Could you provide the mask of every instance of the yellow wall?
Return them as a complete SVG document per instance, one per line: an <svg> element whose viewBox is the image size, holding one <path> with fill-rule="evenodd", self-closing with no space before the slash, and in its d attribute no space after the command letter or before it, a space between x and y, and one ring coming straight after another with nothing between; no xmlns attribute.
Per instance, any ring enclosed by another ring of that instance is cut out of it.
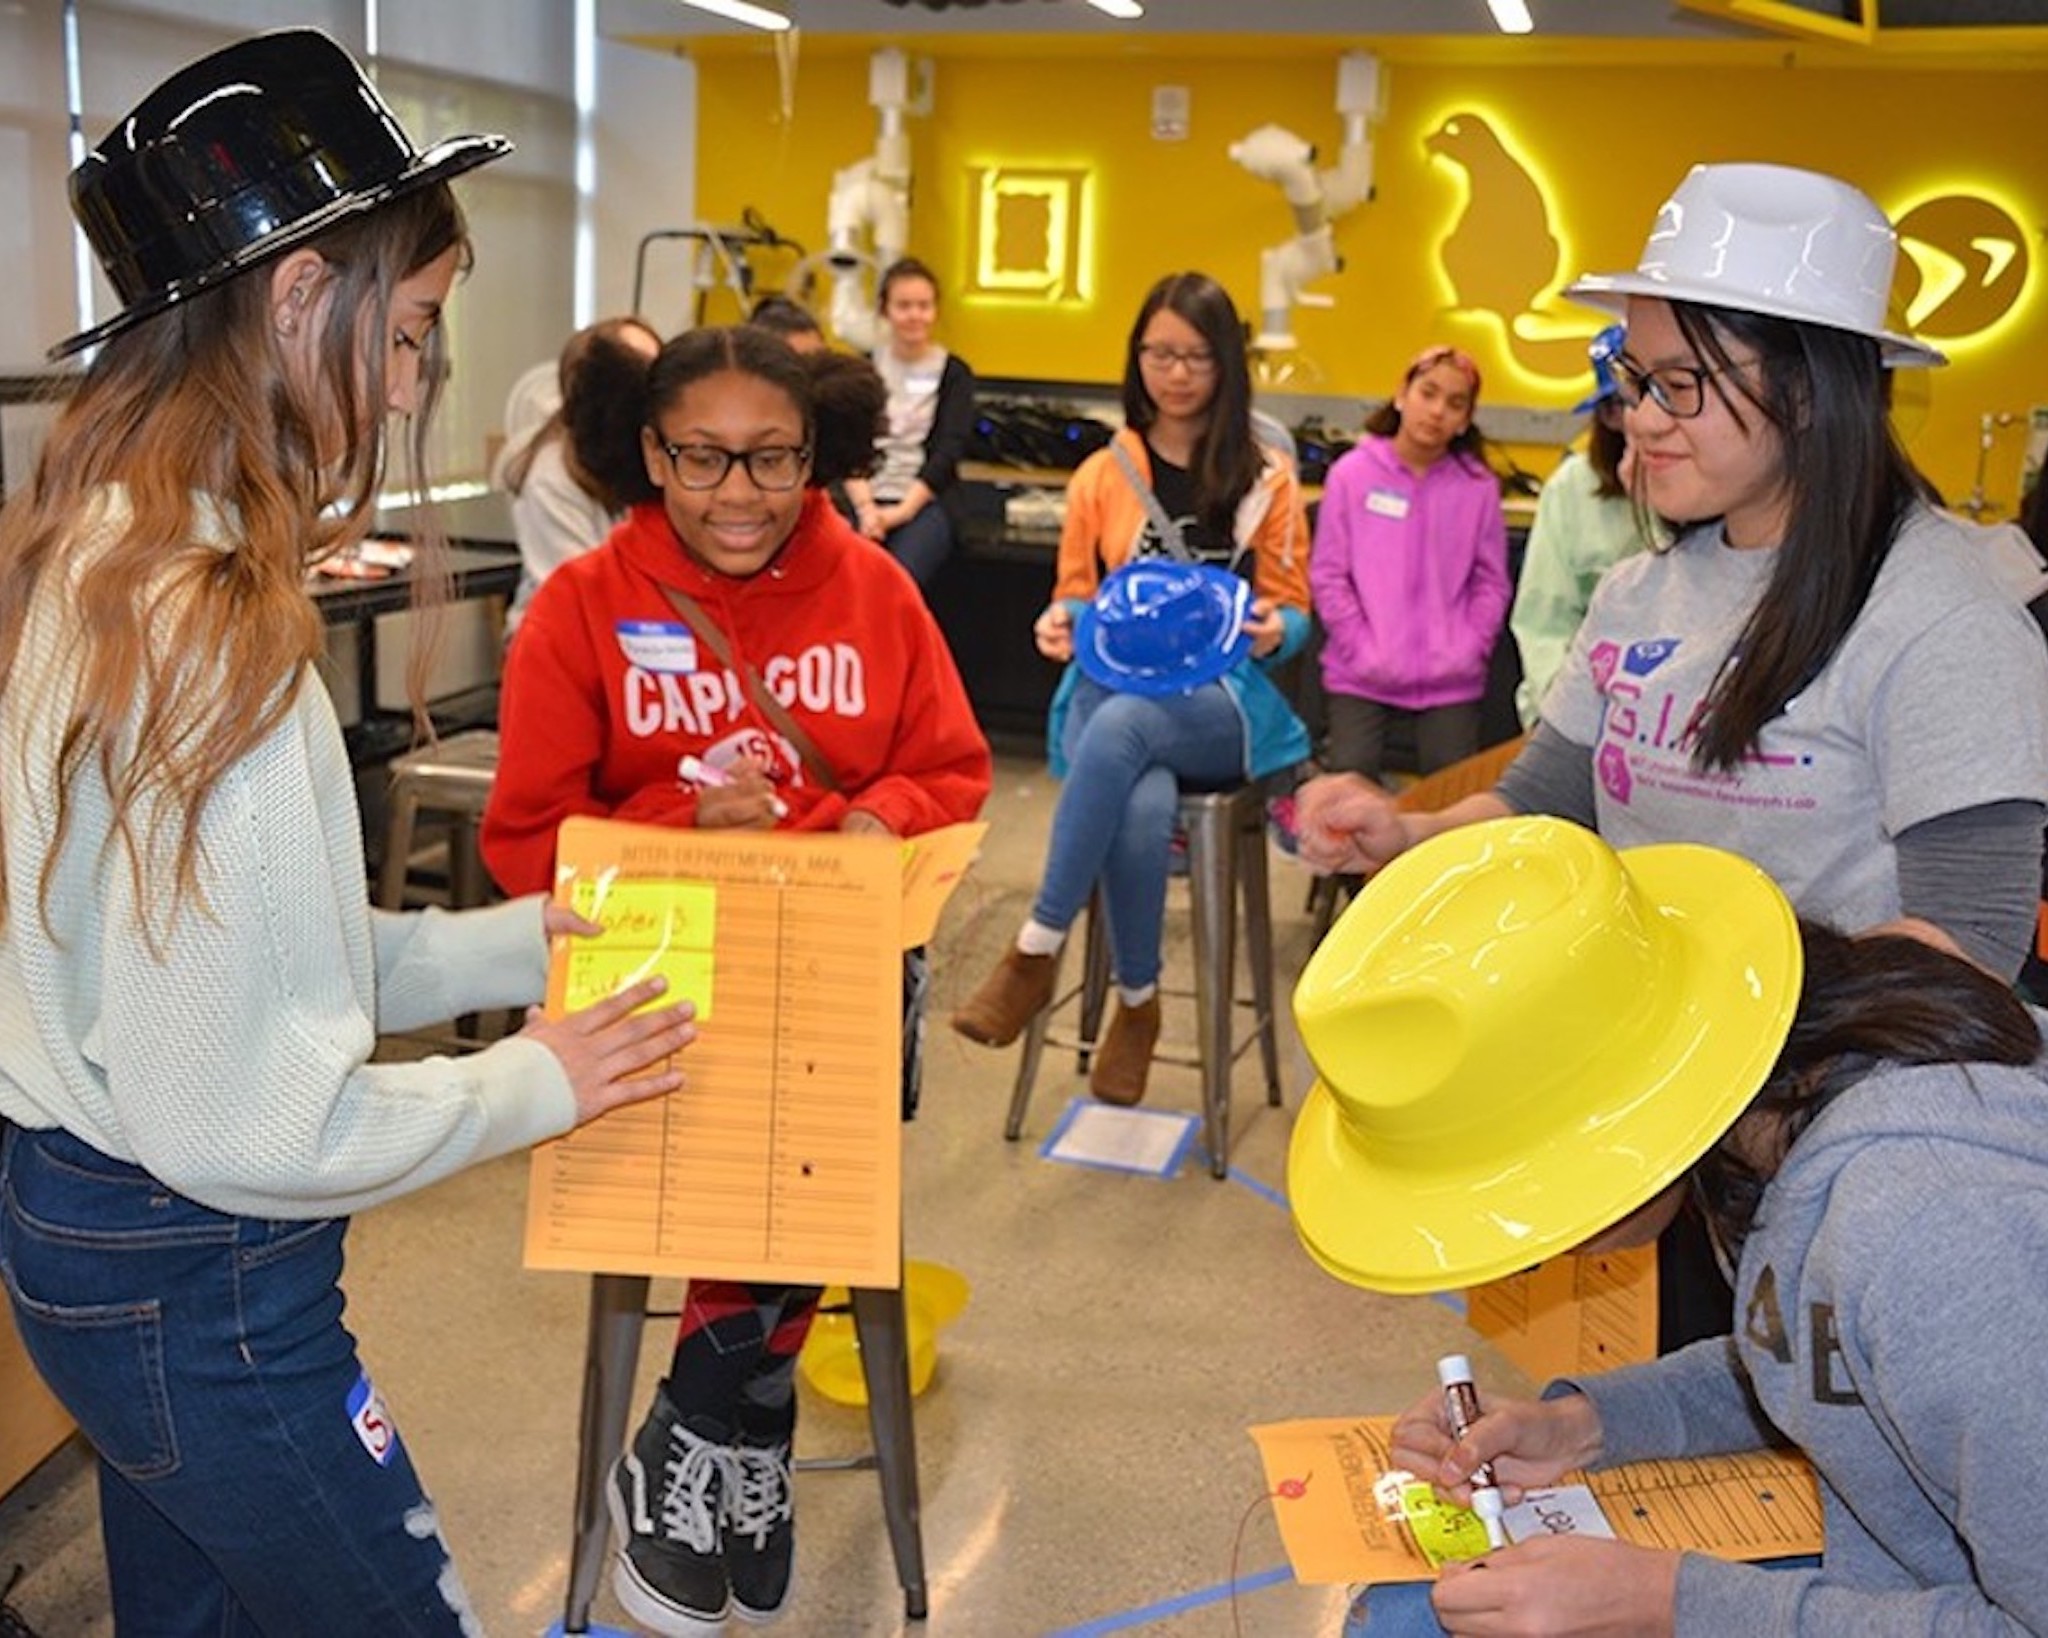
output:
<svg viewBox="0 0 2048 1638"><path fill-rule="evenodd" d="M1459 170L1423 147L1451 114L1475 111L1510 137L1522 163L1551 182L1562 275L1632 266L1657 206L1694 161L1766 159L1827 170L1854 180L1892 213L1962 185L1991 189L2026 228L2029 271L2018 306L1989 339L1957 345L1949 369L1902 376L1898 421L1917 458L1950 497L1964 497L1976 477L1981 415L2048 402L2048 282L2042 225L2048 218L2048 123L2040 119L2041 71L1750 66L1522 66L1386 61L1383 120L1376 130L1376 197L1336 225L1345 270L1310 287L1337 298L1334 310L1294 309L1313 390L1382 396L1421 345L1442 339L1474 351L1494 401L1559 408L1581 394L1572 336L1604 321L1573 305L1538 296L1522 325L1563 339L1510 342L1500 313L1456 303L1442 249L1456 229L1449 259L1496 308L1531 278L1491 264L1486 208L1459 224L1467 194ZM947 55L935 64L932 113L909 121L915 171L912 242L949 288L941 332L982 374L1103 380L1117 373L1129 318L1148 283L1165 270L1197 266L1225 282L1249 319L1257 314L1259 250L1292 236L1292 218L1278 190L1229 160L1226 147L1260 123L1276 122L1321 146L1320 165L1331 165L1343 130L1335 109L1336 51L1317 41L1291 56L1268 40L1248 61L1201 49L1176 58L1041 50L1012 41L1001 56ZM751 205L784 233L820 245L832 172L873 150L866 50L801 55L787 80L792 118L782 118L782 80L767 54L720 53L701 62L698 204L707 221L730 222ZM1096 180L1096 288L1090 304L1033 310L958 298L968 255L968 168L996 161L1086 167ZM1190 89L1193 122L1187 141L1156 142L1150 134L1151 89L1165 83ZM1990 497L2009 510L2016 495L2024 427L1999 434L1985 480Z"/></svg>

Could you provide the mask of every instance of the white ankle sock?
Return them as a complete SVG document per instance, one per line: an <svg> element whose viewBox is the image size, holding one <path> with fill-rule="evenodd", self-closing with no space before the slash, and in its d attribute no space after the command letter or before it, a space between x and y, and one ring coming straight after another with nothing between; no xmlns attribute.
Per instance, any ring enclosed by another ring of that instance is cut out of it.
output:
<svg viewBox="0 0 2048 1638"><path fill-rule="evenodd" d="M1016 938L1016 948L1024 955L1044 956L1057 954L1063 946L1067 931L1048 927L1033 920L1028 920Z"/></svg>
<svg viewBox="0 0 2048 1638"><path fill-rule="evenodd" d="M1159 986L1155 983L1139 988L1131 988L1120 985L1116 986L1120 1004L1127 1008L1134 1008L1145 1004L1157 997Z"/></svg>

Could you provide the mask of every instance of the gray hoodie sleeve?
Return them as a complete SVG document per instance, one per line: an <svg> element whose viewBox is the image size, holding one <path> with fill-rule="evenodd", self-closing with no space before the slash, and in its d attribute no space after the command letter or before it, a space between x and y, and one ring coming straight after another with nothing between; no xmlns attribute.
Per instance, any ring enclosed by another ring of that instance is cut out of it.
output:
<svg viewBox="0 0 2048 1638"><path fill-rule="evenodd" d="M1603 1452L1597 1466L1604 1468L1640 1460L1730 1453L1782 1443L1757 1406L1730 1338L1710 1338L1653 1361L1582 1378L1561 1379L1544 1388L1544 1399L1575 1391L1586 1395L1600 1416Z"/></svg>

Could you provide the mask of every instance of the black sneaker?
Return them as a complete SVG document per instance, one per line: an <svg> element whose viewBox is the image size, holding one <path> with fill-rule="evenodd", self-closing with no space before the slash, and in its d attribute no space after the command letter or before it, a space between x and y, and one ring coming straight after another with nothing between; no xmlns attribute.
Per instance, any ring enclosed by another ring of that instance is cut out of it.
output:
<svg viewBox="0 0 2048 1638"><path fill-rule="evenodd" d="M789 1443L784 1441L766 1445L737 1443L726 1451L728 1465L723 1514L726 1566L730 1581L733 1613L743 1621L761 1624L775 1620L786 1607L791 1587L794 1549L793 1501Z"/></svg>
<svg viewBox="0 0 2048 1638"><path fill-rule="evenodd" d="M621 1607L636 1621L667 1638L696 1638L721 1630L731 1607L725 1562L721 1552L720 1517L727 1450L708 1422L686 1427L662 1387L627 1452L615 1463L607 1488L607 1500L619 1547L612 1585Z"/></svg>

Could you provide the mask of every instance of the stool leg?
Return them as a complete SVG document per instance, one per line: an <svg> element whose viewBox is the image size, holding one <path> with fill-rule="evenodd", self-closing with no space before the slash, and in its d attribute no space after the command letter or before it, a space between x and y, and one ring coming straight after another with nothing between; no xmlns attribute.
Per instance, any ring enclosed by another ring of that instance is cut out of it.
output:
<svg viewBox="0 0 2048 1638"><path fill-rule="evenodd" d="M609 1527L605 1489L613 1462L623 1449L644 1324L649 1281L645 1276L599 1275L592 1278L579 1430L574 1533L563 1624L564 1634L588 1632L590 1613L605 1557Z"/></svg>
<svg viewBox="0 0 2048 1638"><path fill-rule="evenodd" d="M451 828L449 841L450 899L452 906L464 908L485 905L490 899L490 885L482 863L478 839L479 823L477 815L464 813L456 816Z"/></svg>
<svg viewBox="0 0 2048 1638"><path fill-rule="evenodd" d="M409 871L409 861L418 810L418 799L409 786L402 781L392 794L392 813L386 834L384 858L381 862L378 895L379 906L388 910L402 910Z"/></svg>
<svg viewBox="0 0 2048 1638"><path fill-rule="evenodd" d="M909 1620L923 1620L927 1613L927 1586L921 1538L919 1494L909 1372L909 1353L904 1290L898 1289L855 1289L850 1292L880 1479L885 1520Z"/></svg>
<svg viewBox="0 0 2048 1638"><path fill-rule="evenodd" d="M1225 802L1204 801L1183 806L1188 833L1197 1033L1203 1092L1205 1137L1210 1153L1212 1175L1219 1180L1227 1176L1235 973L1234 929L1236 888L1236 840Z"/></svg>
<svg viewBox="0 0 2048 1638"><path fill-rule="evenodd" d="M1084 1075L1088 1072L1093 1050L1102 1037L1102 1023L1112 976L1112 961L1105 910L1099 887L1091 893L1086 912L1087 918L1082 985L1080 996L1080 1038L1085 1043L1078 1051L1077 1072Z"/></svg>
<svg viewBox="0 0 2048 1638"><path fill-rule="evenodd" d="M1043 1052L1051 1007L1042 1010L1025 1028L1019 1062L1004 1130L1005 1140L1016 1141L1020 1135Z"/></svg>
<svg viewBox="0 0 2048 1638"><path fill-rule="evenodd" d="M1239 863L1247 954L1250 965L1254 1013L1270 1107L1279 1107L1282 1101L1276 1017L1272 925L1270 905L1267 845L1263 823L1239 831L1240 854Z"/></svg>

